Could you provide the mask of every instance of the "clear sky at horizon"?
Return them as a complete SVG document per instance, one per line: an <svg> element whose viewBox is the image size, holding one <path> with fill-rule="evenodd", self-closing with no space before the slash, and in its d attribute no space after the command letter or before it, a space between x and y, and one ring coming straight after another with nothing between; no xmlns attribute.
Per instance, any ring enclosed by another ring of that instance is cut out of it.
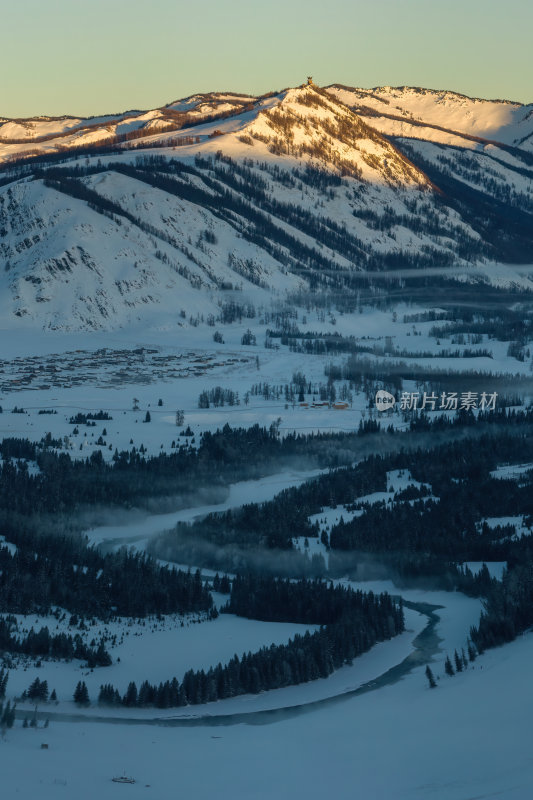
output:
<svg viewBox="0 0 533 800"><path fill-rule="evenodd" d="M192 0L89 0L1 0L0 117L73 114L86 116L137 108L153 108L196 92L226 90L256 94L300 84L309 73L321 85L336 82L357 86L409 85L449 89L473 96L533 102L531 33L533 29L533 3L529 0L445 0L351 0L270 0L266 2L235 0Z"/></svg>

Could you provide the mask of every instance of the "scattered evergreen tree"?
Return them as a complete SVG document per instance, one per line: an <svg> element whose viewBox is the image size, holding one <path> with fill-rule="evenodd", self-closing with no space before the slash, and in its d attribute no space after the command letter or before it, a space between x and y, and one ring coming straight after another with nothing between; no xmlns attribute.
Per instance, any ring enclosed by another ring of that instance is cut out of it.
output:
<svg viewBox="0 0 533 800"><path fill-rule="evenodd" d="M6 695L6 689L9 676L9 672L3 668L0 671L0 700L4 699Z"/></svg>
<svg viewBox="0 0 533 800"><path fill-rule="evenodd" d="M137 705L138 697L138 692L136 684L134 682L130 682L123 700L125 706L132 707Z"/></svg>
<svg viewBox="0 0 533 800"><path fill-rule="evenodd" d="M88 690L85 682L81 681L77 684L73 697L74 701L77 705L83 706L87 706L90 704L90 700Z"/></svg>
<svg viewBox="0 0 533 800"><path fill-rule="evenodd" d="M432 671L428 664L426 667L425 674L427 679L428 679L430 689L431 688L436 688L437 685Z"/></svg>
<svg viewBox="0 0 533 800"><path fill-rule="evenodd" d="M48 685L46 680L41 681L38 677L36 677L26 692L28 699L36 703L40 701L46 702L48 698Z"/></svg>
<svg viewBox="0 0 533 800"><path fill-rule="evenodd" d="M12 707L10 701L8 701L4 709L0 711L0 726L3 730L12 728L14 724L15 716L15 711L16 707L14 704Z"/></svg>
<svg viewBox="0 0 533 800"><path fill-rule="evenodd" d="M241 338L241 344L251 346L256 345L256 337L249 328L248 328Z"/></svg>

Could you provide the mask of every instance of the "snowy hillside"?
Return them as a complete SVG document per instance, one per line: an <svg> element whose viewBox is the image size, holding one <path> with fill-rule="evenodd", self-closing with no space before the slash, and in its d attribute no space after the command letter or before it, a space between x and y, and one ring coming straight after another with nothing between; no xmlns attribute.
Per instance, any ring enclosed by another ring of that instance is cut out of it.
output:
<svg viewBox="0 0 533 800"><path fill-rule="evenodd" d="M177 131L201 120L236 113L257 100L244 95L212 93L207 95L197 95L171 103L165 107L148 111L130 111L118 114L87 118L71 117L42 117L12 120L0 118L0 162L13 160L18 157L58 152L98 144L105 145L147 137L154 133L165 131Z"/></svg>
<svg viewBox="0 0 533 800"><path fill-rule="evenodd" d="M375 125L382 131L385 127L385 120L389 119L389 132L413 129L409 135L416 136L415 128L422 126L442 128L446 130L503 143L528 150L533 150L533 103L528 105L502 100L488 100L472 98L449 91L439 91L410 87L378 87L370 90L351 88L336 84L328 87L328 91L350 107L355 106L361 114L379 120ZM424 131L419 138L427 138L428 132Z"/></svg>
<svg viewBox="0 0 533 800"><path fill-rule="evenodd" d="M408 269L421 276L430 268L449 278L472 281L510 283L530 290L529 282L495 263L529 263L533 242L533 156L527 149L533 127L531 108L509 103L470 100L457 95L409 89L355 90L332 86L326 91L312 84L257 98L231 94L196 95L155 110L89 119L76 118L5 120L0 128L0 230L1 288L0 324L4 327L38 327L69 330L112 329L158 314L160 324L183 325L182 319L215 316L226 301L263 305L309 291L354 296L364 287L373 291L369 275ZM498 135L503 144L475 140Z"/></svg>

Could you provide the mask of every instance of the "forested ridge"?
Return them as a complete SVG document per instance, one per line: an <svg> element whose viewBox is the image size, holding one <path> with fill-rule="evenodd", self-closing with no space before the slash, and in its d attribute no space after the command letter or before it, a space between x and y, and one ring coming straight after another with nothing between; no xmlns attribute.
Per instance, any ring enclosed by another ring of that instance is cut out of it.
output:
<svg viewBox="0 0 533 800"><path fill-rule="evenodd" d="M363 624L375 624L379 627L378 618L384 619L386 607L390 615L388 625L396 624L401 617L400 611L389 596L385 594L378 597L371 592L367 593L347 587L316 579L312 580L304 579L298 581L248 574L235 576L232 582L230 598L226 606L222 607L223 612L265 621L308 623L325 625L337 622L344 617L349 617L353 621L358 620Z"/></svg>
<svg viewBox="0 0 533 800"><path fill-rule="evenodd" d="M106 619L114 615L143 617L152 614L212 610L212 600L198 573L193 574L161 566L152 558L144 554L130 552L125 549L104 555L78 537L36 533L22 517L16 522L5 522L0 527L10 542L17 546L14 553L0 543L0 609L4 612L28 614L32 612L48 614L53 606L59 606L73 613L96 616Z"/></svg>
<svg viewBox="0 0 533 800"><path fill-rule="evenodd" d="M392 551L425 554L453 560L504 559L519 542L501 542L497 532L484 527L479 532L474 523L483 516L503 516L519 512L533 514L529 481L522 485L494 480L489 473L500 463L533 460L533 439L528 429L509 423L509 432L500 429L475 437L475 447L466 446L464 439L437 446L368 457L355 466L331 471L300 486L282 491L273 500L258 504L248 504L238 509L210 514L194 523L178 523L174 534L167 534L154 544L154 552L164 552L170 557L173 542L206 540L219 546L237 544L243 548L260 546L268 548L291 549L294 536L318 536L319 524L311 524L309 517L320 512L322 508L353 504L360 497L386 489L386 472L393 470L409 470L415 479L432 485L432 497L398 497L392 508L383 503L360 507L363 513L348 521L340 521L332 530L329 544L334 551L358 550L384 554Z"/></svg>
<svg viewBox="0 0 533 800"><path fill-rule="evenodd" d="M234 428L227 425L214 433L204 432L198 447L183 444L170 452L148 457L135 448L129 451L115 452L111 464L105 461L100 450L95 450L87 459L72 459L68 453L52 450L54 442L44 440L40 446L25 439L6 438L0 444L0 454L3 458L0 468L0 509L25 513L71 511L90 505L113 505L125 507L141 503L147 497L195 493L199 485L224 486L239 480L259 478L305 457L309 466L335 466L339 460L338 443L354 439L352 434L333 436L327 434L278 436L277 431L256 425L249 428ZM35 461L40 472L31 473L22 459ZM253 453L252 459L245 457L245 453Z"/></svg>
<svg viewBox="0 0 533 800"><path fill-rule="evenodd" d="M297 634L287 644L264 647L255 653L244 653L240 658L236 655L225 665L220 664L208 670L188 671L180 682L175 678L155 686L144 680L139 688L132 681L123 696L110 684L100 686L99 703L111 705L172 707L205 703L249 693L256 694L260 692L326 677L369 649L377 642L388 640L404 630L403 609L387 594L375 595L316 581L293 582L247 575L235 577L226 611L261 620L287 620L321 624L321 628L313 633Z"/></svg>
<svg viewBox="0 0 533 800"><path fill-rule="evenodd" d="M518 635L533 627L533 547L528 543L520 560L513 558L508 564L508 568L504 573L501 582L493 581L487 594L484 611L477 626L471 628L470 635L479 652L514 640Z"/></svg>

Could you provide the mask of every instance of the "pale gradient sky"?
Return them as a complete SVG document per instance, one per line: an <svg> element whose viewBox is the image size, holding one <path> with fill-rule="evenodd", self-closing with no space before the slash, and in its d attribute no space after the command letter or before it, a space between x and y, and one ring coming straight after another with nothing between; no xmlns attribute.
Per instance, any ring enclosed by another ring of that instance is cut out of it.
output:
<svg viewBox="0 0 533 800"><path fill-rule="evenodd" d="M449 89L474 96L533 102L533 2L529 0L306 0L188 0L0 0L0 116L15 117L50 114L93 115L136 108L153 108L196 92L226 90L256 94L301 83L309 73L321 85L338 82L354 86L409 85Z"/></svg>

